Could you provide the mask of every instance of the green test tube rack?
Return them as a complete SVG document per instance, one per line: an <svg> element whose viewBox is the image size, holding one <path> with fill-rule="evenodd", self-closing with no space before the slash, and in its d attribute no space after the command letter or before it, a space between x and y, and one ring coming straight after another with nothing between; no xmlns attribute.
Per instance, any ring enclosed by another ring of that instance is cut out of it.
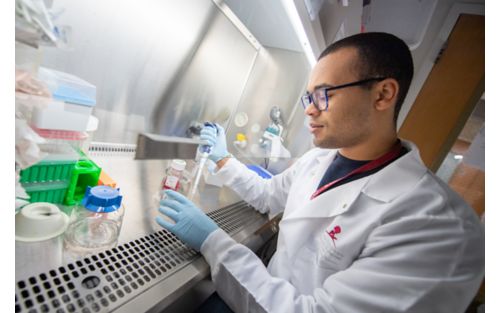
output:
<svg viewBox="0 0 500 313"><path fill-rule="evenodd" d="M64 181L69 181L71 177L76 161L77 160L71 160L67 161L41 161L25 169L20 171L20 184L35 183L42 183Z"/></svg>
<svg viewBox="0 0 500 313"><path fill-rule="evenodd" d="M87 186L96 186L98 182L101 170L94 162L87 158L83 158L76 162L73 170L71 179L65 196L64 203L66 205L72 205L80 203L84 196Z"/></svg>

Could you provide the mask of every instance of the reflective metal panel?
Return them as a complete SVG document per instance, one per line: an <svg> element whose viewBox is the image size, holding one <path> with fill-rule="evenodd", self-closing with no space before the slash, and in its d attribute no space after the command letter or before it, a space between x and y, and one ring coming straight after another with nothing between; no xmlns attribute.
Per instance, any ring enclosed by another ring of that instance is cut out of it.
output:
<svg viewBox="0 0 500 313"><path fill-rule="evenodd" d="M299 156L310 147L306 145L300 146L292 145L295 139L294 137L287 137L289 133L297 134L303 128L304 114L299 102L300 96L304 91L309 77L310 67L304 54L287 50L267 47L263 47L260 51L244 92L236 113L245 113L249 121L243 126L238 126L238 122L233 118L227 129L227 139L230 152L244 159L250 159L263 153L259 151L258 142L267 126L271 123L270 112L273 106L280 107L284 123L283 128L284 144L290 151L293 157ZM233 145L237 133L245 133L248 143L245 148L238 148Z"/></svg>
<svg viewBox="0 0 500 313"><path fill-rule="evenodd" d="M257 52L253 46L229 20L222 14L216 14L197 50L190 61L167 90L155 109L153 117L154 125L153 132L165 135L185 136L191 122L196 121L200 122L209 121L226 124L233 110L239 102L240 98L256 56Z"/></svg>
<svg viewBox="0 0 500 313"><path fill-rule="evenodd" d="M213 118L215 113L223 117L237 102L256 53L253 47L212 1L189 0L179 1L150 0L146 1L95 0L82 1L60 0L53 2L53 11L58 13L57 25L69 25L71 29L71 49L43 48L43 59L40 65L76 75L97 86L97 103L93 114L100 119L99 129L93 134L93 141L135 143L138 132L153 132L152 115L157 122L166 123L164 127L157 125L156 129L172 132L164 135L173 135L184 131L183 127L193 118Z"/></svg>
<svg viewBox="0 0 500 313"><path fill-rule="evenodd" d="M269 110L275 105L283 112L285 145L295 158L308 148L301 145L294 145L295 140L286 136L303 132L303 112L295 108L308 78L309 66L303 53L280 49L255 45L248 34L248 30L242 30L241 23L234 21L221 5L208 0L165 1L161 0L136 1L98 0L81 1L59 0L53 3L53 10L60 13L57 19L58 25L68 25L72 27L71 49L44 48L42 65L79 76L97 86L97 104L93 112L100 120L98 129L93 135L92 141L136 144L138 133L154 133L169 136L187 137L186 131L192 122L214 121L223 124L228 131L229 148L234 154L252 157L252 151L270 121ZM246 133L249 145L243 151L235 151L232 142L238 132ZM236 126L233 122L238 112L245 112L249 122L244 126Z"/></svg>
<svg viewBox="0 0 500 313"><path fill-rule="evenodd" d="M205 143L202 140L189 138L180 137L164 136L146 133L140 133L137 138L137 143L135 159L139 160L150 159L172 159L176 158L185 159L194 159L199 145Z"/></svg>

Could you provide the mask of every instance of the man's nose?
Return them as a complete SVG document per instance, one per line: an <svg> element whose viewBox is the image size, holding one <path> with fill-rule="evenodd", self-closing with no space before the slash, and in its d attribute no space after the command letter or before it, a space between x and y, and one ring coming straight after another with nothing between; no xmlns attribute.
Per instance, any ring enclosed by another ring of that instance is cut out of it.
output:
<svg viewBox="0 0 500 313"><path fill-rule="evenodd" d="M305 113L306 115L311 116L319 115L320 112L312 102L310 102L308 106L305 109Z"/></svg>

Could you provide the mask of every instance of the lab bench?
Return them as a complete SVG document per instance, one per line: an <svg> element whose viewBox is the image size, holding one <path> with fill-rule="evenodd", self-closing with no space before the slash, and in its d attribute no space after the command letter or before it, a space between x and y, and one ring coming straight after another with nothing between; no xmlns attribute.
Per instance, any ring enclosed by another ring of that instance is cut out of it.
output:
<svg viewBox="0 0 500 313"><path fill-rule="evenodd" d="M158 191L167 163L163 160L138 161L133 159L133 154L123 153L111 156L105 153L95 153L90 157L116 181L122 195L125 213L117 247L102 252L76 259L64 253L62 235L53 239L31 243L16 241L15 250L16 261L15 312L190 312L202 303L214 290L208 265L200 254L186 246L173 235L159 226L155 221L158 211L158 201L154 196ZM256 251L272 238L277 231L277 219L269 220L268 216L258 213L229 189L202 183L194 200L216 223L236 240Z"/></svg>

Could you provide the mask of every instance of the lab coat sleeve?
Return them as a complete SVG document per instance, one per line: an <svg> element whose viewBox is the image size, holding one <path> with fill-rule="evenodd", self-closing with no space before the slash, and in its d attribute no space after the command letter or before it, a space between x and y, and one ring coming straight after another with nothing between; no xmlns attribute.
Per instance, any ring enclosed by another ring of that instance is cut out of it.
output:
<svg viewBox="0 0 500 313"><path fill-rule="evenodd" d="M272 216L284 210L289 190L296 172L297 164L300 160L281 173L272 177L271 179L264 179L249 169L243 164L232 157L223 167L213 174L219 181L224 181L224 185L228 186L233 190L245 201L251 205L261 213L268 213Z"/></svg>
<svg viewBox="0 0 500 313"><path fill-rule="evenodd" d="M315 300L313 296L298 295L293 285L282 279L271 276L262 262L253 252L246 247L237 243L223 231L219 229L208 236L200 249L211 268L212 279L220 296L234 312L281 312L285 313L304 312L337 312L332 310L312 310Z"/></svg>
<svg viewBox="0 0 500 313"><path fill-rule="evenodd" d="M236 312L334 312L338 313L351 312L389 313L394 312L447 312L451 313L467 307L480 284L484 270L480 263L484 261L484 239L479 231L470 229L469 238L463 236L462 221L455 218L418 216L405 218L377 227L368 240L360 257L344 270L333 273L310 295L299 294L297 290L290 282L270 275L258 257L245 247L237 243L221 230L212 233L200 250L211 267L212 279L221 298ZM311 266L318 267L312 259ZM452 300L443 302L442 297Z"/></svg>

